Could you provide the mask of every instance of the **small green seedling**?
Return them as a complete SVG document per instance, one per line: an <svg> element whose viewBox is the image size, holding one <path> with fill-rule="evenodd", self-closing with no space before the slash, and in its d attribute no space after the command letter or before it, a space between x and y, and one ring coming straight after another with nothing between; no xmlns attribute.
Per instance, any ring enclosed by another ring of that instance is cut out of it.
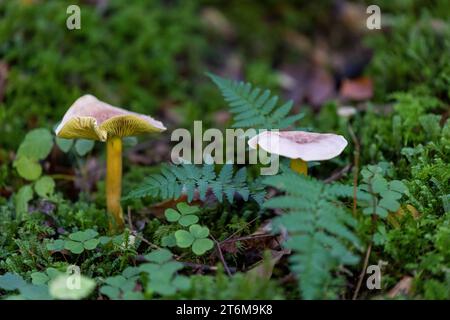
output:
<svg viewBox="0 0 450 320"><path fill-rule="evenodd" d="M378 166L369 166L362 170L361 174L363 177L363 183L360 187L361 190L368 192L373 199L367 203L367 207L363 209L363 213L368 215L375 214L385 219L388 215L388 212L396 212L400 207L400 202L398 201L403 195L407 193L407 188L401 181L397 180L387 181L384 177L384 169Z"/></svg>
<svg viewBox="0 0 450 320"><path fill-rule="evenodd" d="M207 227L203 227L197 224L189 226L189 231L183 230L179 230L175 232L175 237L177 246L181 248L187 248L192 247L192 251L197 255L202 255L209 250L213 248L214 244L212 240L208 239L209 234L209 230Z"/></svg>

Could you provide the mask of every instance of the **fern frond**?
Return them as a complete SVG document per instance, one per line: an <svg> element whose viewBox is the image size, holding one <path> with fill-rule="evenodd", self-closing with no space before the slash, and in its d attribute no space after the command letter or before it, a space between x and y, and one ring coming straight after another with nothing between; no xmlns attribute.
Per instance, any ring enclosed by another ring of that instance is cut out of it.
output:
<svg viewBox="0 0 450 320"><path fill-rule="evenodd" d="M182 164L180 165L168 165L163 167L160 173L152 175L145 179L142 185L128 194L124 199L125 200L145 197L149 196L154 198L167 199L178 199L184 192L187 196L190 203L193 199L196 191L198 192L200 200L205 200L208 191L211 190L220 203L226 200L232 204L237 193L246 201L250 198L261 205L265 194L262 184L258 185L254 182L249 185L247 182L247 174L245 166L234 173L232 164L225 164L222 168L218 175L214 172L214 165L206 164L200 167L190 164Z"/></svg>
<svg viewBox="0 0 450 320"><path fill-rule="evenodd" d="M325 184L317 180L294 173L286 170L283 174L266 178L264 182L285 192L287 194L267 200L263 207L285 209L287 213L275 219L273 224L277 228L283 227L287 230L289 238L285 246L294 252L290 259L291 269L298 277L300 291L304 299L312 299L325 298L326 287L332 284L332 272L340 265L349 265L356 264L359 259L352 251L351 247L359 247L359 241L352 229L355 227L356 221L339 203L339 197L353 197L353 188L338 184Z"/></svg>
<svg viewBox="0 0 450 320"><path fill-rule="evenodd" d="M293 104L292 99L278 107L278 96L273 96L269 90L263 90L254 87L249 83L235 81L223 78L207 72L207 74L218 87L220 89L225 100L229 105L232 114L234 119L233 128L277 129L284 129L292 125L305 115L299 114L288 116L292 108Z"/></svg>

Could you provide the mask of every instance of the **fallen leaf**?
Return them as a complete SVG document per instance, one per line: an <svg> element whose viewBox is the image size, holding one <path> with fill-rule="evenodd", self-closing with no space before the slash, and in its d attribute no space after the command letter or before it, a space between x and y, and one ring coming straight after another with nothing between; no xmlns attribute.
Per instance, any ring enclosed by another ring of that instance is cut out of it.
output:
<svg viewBox="0 0 450 320"><path fill-rule="evenodd" d="M338 2L337 10L338 18L346 27L352 31L357 33L361 33L368 32L369 30L366 25L367 16L366 11L366 7L360 4L343 1Z"/></svg>
<svg viewBox="0 0 450 320"><path fill-rule="evenodd" d="M313 71L310 79L308 89L306 95L307 101L313 106L320 106L328 100L334 97L335 93L335 82L332 76L326 70L322 68L316 67Z"/></svg>
<svg viewBox="0 0 450 320"><path fill-rule="evenodd" d="M411 290L413 279L412 277L408 276L404 276L395 286L395 287L390 290L388 294L388 297L393 298L400 296L408 296Z"/></svg>
<svg viewBox="0 0 450 320"><path fill-rule="evenodd" d="M296 104L300 104L306 102L310 104L314 107L320 107L325 102L335 96L335 80L325 68L309 63L301 63L297 65L293 64L283 66L280 70L278 77L280 84L286 92L286 99L292 99Z"/></svg>
<svg viewBox="0 0 450 320"><path fill-rule="evenodd" d="M414 219L418 219L420 216L420 214L417 209L413 206L409 204L407 204L406 207L406 209L410 212Z"/></svg>
<svg viewBox="0 0 450 320"><path fill-rule="evenodd" d="M157 217L164 217L164 213L166 209L172 208L175 209L177 204L181 202L187 202L188 199L186 194L181 195L178 199L171 199L160 202L155 204L150 207L152 214L156 216ZM195 193L193 201L188 204L192 206L197 205L203 205L202 201L199 200L199 196L197 192Z"/></svg>
<svg viewBox="0 0 450 320"><path fill-rule="evenodd" d="M367 77L362 77L354 79L345 79L342 83L340 90L340 97L344 99L361 101L370 99L373 95L373 84L371 79Z"/></svg>
<svg viewBox="0 0 450 320"><path fill-rule="evenodd" d="M0 102L3 101L6 85L6 81L8 76L9 70L9 69L8 65L4 62L0 61Z"/></svg>
<svg viewBox="0 0 450 320"><path fill-rule="evenodd" d="M280 251L270 250L270 255L271 255L270 259L264 259L259 262L251 269L247 273L247 275L256 279L265 279L267 280L271 278L275 266L283 256L289 253L289 251L285 250Z"/></svg>
<svg viewBox="0 0 450 320"><path fill-rule="evenodd" d="M234 37L235 31L231 23L222 12L215 8L211 7L207 7L202 10L201 15L201 19L203 23L207 26L207 29L212 30L226 39L230 39Z"/></svg>
<svg viewBox="0 0 450 320"><path fill-rule="evenodd" d="M301 53L310 53L313 47L310 39L306 36L294 30L286 30L283 35L284 37L285 42L290 46L296 50Z"/></svg>

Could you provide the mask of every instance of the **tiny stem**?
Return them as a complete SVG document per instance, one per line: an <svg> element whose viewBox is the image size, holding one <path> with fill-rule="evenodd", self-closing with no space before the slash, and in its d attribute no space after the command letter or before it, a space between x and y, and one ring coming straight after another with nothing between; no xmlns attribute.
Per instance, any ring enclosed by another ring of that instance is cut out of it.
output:
<svg viewBox="0 0 450 320"><path fill-rule="evenodd" d="M307 162L301 159L292 159L290 165L292 170L300 174L302 174L306 176L308 175L308 169Z"/></svg>
<svg viewBox="0 0 450 320"><path fill-rule="evenodd" d="M48 175L52 178L56 180L63 180L74 181L75 179L75 177L71 175L61 174L50 174L52 175Z"/></svg>
<svg viewBox="0 0 450 320"><path fill-rule="evenodd" d="M124 221L123 214L120 202L121 198L122 168L122 139L119 137L112 137L107 140L107 162L106 185L107 208L108 214L112 215L112 219L110 221L110 231L121 231L124 227Z"/></svg>

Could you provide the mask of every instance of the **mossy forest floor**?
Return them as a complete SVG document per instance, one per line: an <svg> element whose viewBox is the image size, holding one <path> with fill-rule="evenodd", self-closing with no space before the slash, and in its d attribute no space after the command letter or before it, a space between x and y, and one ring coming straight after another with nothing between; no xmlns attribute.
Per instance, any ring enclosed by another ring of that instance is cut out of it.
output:
<svg viewBox="0 0 450 320"><path fill-rule="evenodd" d="M450 2L446 0L420 1L227 1L17 0L0 2L0 299L450 299ZM341 155L329 161L309 163L308 176L294 174L285 160L280 163L280 172L274 176L260 176L261 165L170 165L171 133L179 127L193 131L195 120L201 120L204 128L272 128L336 133L345 137L349 144ZM105 144L86 140L62 140L55 137L54 129L69 106L81 95L89 93L111 104L155 117L168 127L164 133L124 139L123 206L126 224L125 231L111 234L105 204ZM66 8L75 2L81 7L81 30L66 29ZM373 3L381 9L381 29L368 30L366 8ZM235 81L245 81L262 91L250 91ZM264 97L266 88L277 101ZM292 108L282 106L291 99Z"/></svg>

